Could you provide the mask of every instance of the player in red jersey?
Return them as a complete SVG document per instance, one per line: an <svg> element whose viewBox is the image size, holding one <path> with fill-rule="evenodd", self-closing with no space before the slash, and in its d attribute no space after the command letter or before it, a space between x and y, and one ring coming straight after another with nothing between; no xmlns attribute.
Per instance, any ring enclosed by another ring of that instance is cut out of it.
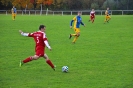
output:
<svg viewBox="0 0 133 88"><path fill-rule="evenodd" d="M47 26L41 25L39 27L39 31L31 33L24 33L23 31L19 30L19 32L20 32L22 36L33 37L36 44L35 49L36 54L33 56L31 56L27 58L22 61L20 61L20 67L25 63L30 62L30 61L39 59L40 57L44 57L42 58L46 59L46 63L50 65L53 69L54 71L55 69L55 67L51 61L48 57L46 53L45 52L45 46L48 47L49 50L51 50L51 48L49 44L45 33L46 27Z"/></svg>
<svg viewBox="0 0 133 88"><path fill-rule="evenodd" d="M95 12L93 8L92 11L90 13L90 18L89 23L91 21L93 23L95 19Z"/></svg>

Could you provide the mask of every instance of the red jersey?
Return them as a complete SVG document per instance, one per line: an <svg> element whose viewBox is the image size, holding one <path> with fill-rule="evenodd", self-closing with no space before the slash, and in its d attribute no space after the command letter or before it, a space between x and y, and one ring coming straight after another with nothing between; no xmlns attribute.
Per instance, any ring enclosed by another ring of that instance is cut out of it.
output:
<svg viewBox="0 0 133 88"><path fill-rule="evenodd" d="M47 40L46 35L44 32L38 31L37 32L31 33L29 33L28 37L33 37L35 41L37 47L38 46L44 46L45 47L44 41Z"/></svg>
<svg viewBox="0 0 133 88"><path fill-rule="evenodd" d="M35 48L36 54L36 55L41 56L43 56L45 52L44 51L45 45L44 41L47 40L46 35L44 32L38 31L37 32L31 33L28 34L28 37L33 37L36 44Z"/></svg>
<svg viewBox="0 0 133 88"><path fill-rule="evenodd" d="M95 11L91 11L90 13L91 14L89 15L94 17L95 15Z"/></svg>

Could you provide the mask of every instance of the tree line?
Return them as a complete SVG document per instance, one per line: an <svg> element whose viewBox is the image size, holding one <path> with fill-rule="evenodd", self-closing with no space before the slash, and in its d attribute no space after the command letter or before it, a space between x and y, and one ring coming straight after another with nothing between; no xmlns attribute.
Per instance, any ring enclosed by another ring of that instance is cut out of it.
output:
<svg viewBox="0 0 133 88"><path fill-rule="evenodd" d="M22 10L26 9L31 10L40 10L42 8L44 10L48 9L47 8L51 10L89 10L93 8L93 9L98 10L106 9L108 7L113 10L133 10L133 0L0 0L0 9L3 10L9 10L14 6L18 9Z"/></svg>

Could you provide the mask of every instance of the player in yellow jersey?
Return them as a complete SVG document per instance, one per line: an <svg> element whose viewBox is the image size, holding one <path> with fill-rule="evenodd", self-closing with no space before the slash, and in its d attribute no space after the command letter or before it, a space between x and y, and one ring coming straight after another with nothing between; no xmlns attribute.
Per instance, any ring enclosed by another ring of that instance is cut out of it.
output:
<svg viewBox="0 0 133 88"><path fill-rule="evenodd" d="M17 11L14 5L12 9L11 8L12 14L12 19L15 20Z"/></svg>
<svg viewBox="0 0 133 88"><path fill-rule="evenodd" d="M111 18L110 16L110 12L108 7L107 10L105 12L105 19L104 23L109 22Z"/></svg>
<svg viewBox="0 0 133 88"><path fill-rule="evenodd" d="M70 28L72 28L73 21L74 23L74 28L75 34L70 34L69 38L70 40L73 35L75 37L73 41L74 44L80 35L80 31L79 27L80 29L80 24L84 26L85 26L83 22L82 23L81 12L78 12L78 15L73 18L70 23Z"/></svg>

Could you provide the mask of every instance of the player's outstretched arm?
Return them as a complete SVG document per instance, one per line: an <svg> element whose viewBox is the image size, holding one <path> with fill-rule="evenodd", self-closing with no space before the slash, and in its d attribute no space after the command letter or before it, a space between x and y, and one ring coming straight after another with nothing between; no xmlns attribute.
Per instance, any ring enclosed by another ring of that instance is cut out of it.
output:
<svg viewBox="0 0 133 88"><path fill-rule="evenodd" d="M49 44L47 40L44 41L44 42L48 49L51 51L52 49Z"/></svg>
<svg viewBox="0 0 133 88"><path fill-rule="evenodd" d="M74 20L71 20L70 24L70 28L72 28L72 25Z"/></svg>
<svg viewBox="0 0 133 88"><path fill-rule="evenodd" d="M18 31L21 33L23 33L23 31L21 30Z"/></svg>
<svg viewBox="0 0 133 88"><path fill-rule="evenodd" d="M25 33L21 30L19 30L20 34L23 36L28 36L29 34L30 33Z"/></svg>
<svg viewBox="0 0 133 88"><path fill-rule="evenodd" d="M85 28L85 24L81 21L81 26L82 24Z"/></svg>

